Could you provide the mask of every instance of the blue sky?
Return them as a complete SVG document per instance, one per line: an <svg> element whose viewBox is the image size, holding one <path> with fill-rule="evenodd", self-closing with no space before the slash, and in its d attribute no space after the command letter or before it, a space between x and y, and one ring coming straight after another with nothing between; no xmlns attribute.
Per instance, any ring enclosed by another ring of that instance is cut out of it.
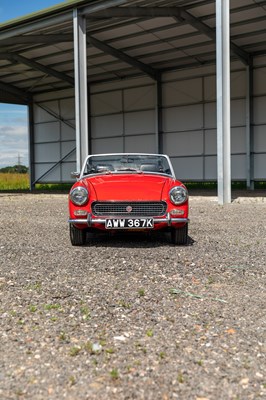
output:
<svg viewBox="0 0 266 400"><path fill-rule="evenodd" d="M20 157L21 164L28 165L28 124L27 107L0 103L0 168L10 165L14 165L18 163L18 157ZM0 24L9 20L26 15L30 13L44 9L64 2L63 0L0 0Z"/></svg>

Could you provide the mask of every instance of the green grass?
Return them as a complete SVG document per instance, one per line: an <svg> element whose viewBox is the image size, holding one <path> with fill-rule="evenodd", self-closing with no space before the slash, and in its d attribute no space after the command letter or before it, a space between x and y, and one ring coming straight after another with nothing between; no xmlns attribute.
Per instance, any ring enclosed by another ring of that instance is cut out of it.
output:
<svg viewBox="0 0 266 400"><path fill-rule="evenodd" d="M64 183L53 184L51 183L40 183L35 185L35 191L64 191L69 192L69 191L72 186L72 184Z"/></svg>
<svg viewBox="0 0 266 400"><path fill-rule="evenodd" d="M3 190L3 191L10 190L29 190L29 176L28 174L10 173L0 173L0 191Z"/></svg>
<svg viewBox="0 0 266 400"><path fill-rule="evenodd" d="M150 330L147 330L146 335L149 337L153 337L154 334L152 329L148 329Z"/></svg>
<svg viewBox="0 0 266 400"><path fill-rule="evenodd" d="M0 191L30 191L29 174L25 173L0 173ZM34 191L37 192L51 192L56 191L65 192L69 192L72 185L71 183L36 183ZM217 182L214 181L210 182L184 182L189 190L212 190L217 191ZM231 185L232 190L246 190L246 181L233 181ZM266 190L266 181L262 181L254 183L255 190Z"/></svg>
<svg viewBox="0 0 266 400"><path fill-rule="evenodd" d="M69 355L73 357L77 356L80 352L82 350L80 346L74 346L72 347L71 347L69 351Z"/></svg>
<svg viewBox="0 0 266 400"><path fill-rule="evenodd" d="M115 380L119 379L119 373L117 369L115 368L110 371L110 375L113 380Z"/></svg>
<svg viewBox="0 0 266 400"><path fill-rule="evenodd" d="M29 191L30 189L29 174L25 173L0 173L0 191ZM34 191L38 192L45 191L51 192L54 191L64 191L68 192L73 184L70 183L37 183L35 187Z"/></svg>
<svg viewBox="0 0 266 400"><path fill-rule="evenodd" d="M138 291L138 294L140 297L145 296L145 290L142 288L141 287Z"/></svg>

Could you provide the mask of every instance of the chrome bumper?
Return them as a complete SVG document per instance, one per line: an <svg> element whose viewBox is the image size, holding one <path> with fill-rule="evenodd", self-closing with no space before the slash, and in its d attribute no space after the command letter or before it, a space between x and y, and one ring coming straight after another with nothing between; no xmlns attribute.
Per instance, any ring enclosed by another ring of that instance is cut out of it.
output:
<svg viewBox="0 0 266 400"><path fill-rule="evenodd" d="M118 219L123 217L108 217L105 219L101 218L92 218L92 214L88 214L86 219L69 219L68 222L72 224L84 224L88 226L86 227L91 227L95 224L105 224L105 220L108 218L111 218ZM190 219L186 218L172 218L169 212L165 218L153 218L154 223L166 223L169 227L174 223L188 223ZM139 217L135 217L135 216L131 219L137 218L141 218L141 216Z"/></svg>

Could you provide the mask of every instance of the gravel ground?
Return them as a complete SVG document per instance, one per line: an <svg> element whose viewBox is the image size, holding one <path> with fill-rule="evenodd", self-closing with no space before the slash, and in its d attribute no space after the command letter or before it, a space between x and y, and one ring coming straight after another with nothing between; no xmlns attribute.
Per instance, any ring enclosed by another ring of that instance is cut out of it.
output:
<svg viewBox="0 0 266 400"><path fill-rule="evenodd" d="M140 235L101 236L93 239L84 247L72 247L69 238L67 219L67 196L60 194L1 194L0 199L1 228L0 233L0 352L0 399L7 399L76 399L129 399L241 400L266 398L265 325L266 198L262 197L236 197L231 205L219 206L214 196L191 196L191 208L188 246L174 247L165 235L147 237Z"/></svg>

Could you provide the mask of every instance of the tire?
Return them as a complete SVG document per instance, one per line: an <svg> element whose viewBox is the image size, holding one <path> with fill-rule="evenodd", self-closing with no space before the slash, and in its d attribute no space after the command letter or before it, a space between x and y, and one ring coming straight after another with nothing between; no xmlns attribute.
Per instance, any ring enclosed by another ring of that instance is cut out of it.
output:
<svg viewBox="0 0 266 400"><path fill-rule="evenodd" d="M79 229L74 226L75 225L70 225L70 240L72 245L75 246L81 246L85 244L86 242L86 231L83 229Z"/></svg>
<svg viewBox="0 0 266 400"><path fill-rule="evenodd" d="M171 231L171 243L175 245L187 245L188 241L188 223L181 228L176 228L178 229L173 228Z"/></svg>

